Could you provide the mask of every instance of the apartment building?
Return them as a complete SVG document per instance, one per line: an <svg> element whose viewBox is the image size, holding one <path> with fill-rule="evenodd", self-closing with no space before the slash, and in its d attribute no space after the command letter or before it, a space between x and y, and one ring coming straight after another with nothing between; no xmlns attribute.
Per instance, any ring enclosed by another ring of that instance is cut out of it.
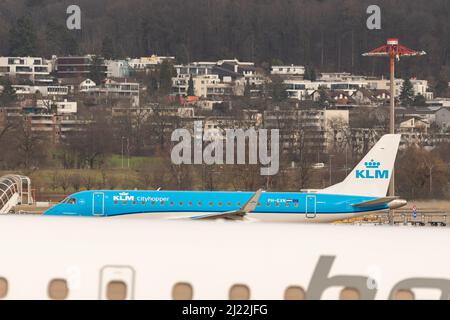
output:
<svg viewBox="0 0 450 320"><path fill-rule="evenodd" d="M224 96L243 95L245 90L245 80L241 78L235 81L228 77L220 78L220 76L216 74L209 74L194 76L185 74L172 78L172 92L176 95L186 96L188 92L190 78L192 77L194 92L195 96L205 98L210 98Z"/></svg>
<svg viewBox="0 0 450 320"><path fill-rule="evenodd" d="M281 66L272 66L270 71L271 75L284 76L294 76L303 77L305 73L305 68L304 66L294 65L288 65L284 66L280 65Z"/></svg>
<svg viewBox="0 0 450 320"><path fill-rule="evenodd" d="M106 60L105 63L107 70L107 77L120 78L125 78L130 76L131 68L128 60Z"/></svg>
<svg viewBox="0 0 450 320"><path fill-rule="evenodd" d="M414 78L410 79L414 91L414 95L420 95L424 96L428 100L433 100L433 93L430 89L427 80L421 80ZM390 79L372 79L367 81L367 88L371 89L386 90L390 90ZM402 79L395 79L395 98L399 97L402 89L404 80Z"/></svg>
<svg viewBox="0 0 450 320"><path fill-rule="evenodd" d="M0 76L6 76L14 78L18 80L27 80L31 81L36 84L41 84L50 83L54 80L49 76L52 71L52 62L39 57L0 57Z"/></svg>
<svg viewBox="0 0 450 320"><path fill-rule="evenodd" d="M107 67L104 62L103 59L99 58L98 65L94 65L95 63L95 56L91 55L86 55L84 56L77 56L61 57L57 57L55 62L55 66L57 77L61 79L68 78L74 78L87 79L93 69L93 68L97 68L99 72L103 73L106 78L107 74Z"/></svg>
<svg viewBox="0 0 450 320"><path fill-rule="evenodd" d="M16 85L11 86L15 89L16 95L20 96L24 96L24 97L38 94L44 97L63 97L69 95L69 87L67 86L52 85L44 86L17 85Z"/></svg>
<svg viewBox="0 0 450 320"><path fill-rule="evenodd" d="M169 62L173 62L175 61L175 57L171 56L162 56L152 55L148 57L132 58L128 58L126 62L131 70L136 71L144 71L148 69L152 69L157 66L161 64L165 61Z"/></svg>
<svg viewBox="0 0 450 320"><path fill-rule="evenodd" d="M120 99L129 100L133 107L139 106L140 100L140 84L136 82L129 82L122 80L107 79L102 86L88 87L83 92L88 95L94 97L106 97L116 99Z"/></svg>
<svg viewBox="0 0 450 320"><path fill-rule="evenodd" d="M297 108L289 108L285 109L275 108L276 109L264 111L264 127L268 129L280 129L280 143L282 147L282 151L286 153L294 153L299 152L299 148L304 148L309 153L322 153L333 147L334 142L343 137L338 131L347 129L349 122L349 114L348 110L331 110L312 108L301 109Z"/></svg>

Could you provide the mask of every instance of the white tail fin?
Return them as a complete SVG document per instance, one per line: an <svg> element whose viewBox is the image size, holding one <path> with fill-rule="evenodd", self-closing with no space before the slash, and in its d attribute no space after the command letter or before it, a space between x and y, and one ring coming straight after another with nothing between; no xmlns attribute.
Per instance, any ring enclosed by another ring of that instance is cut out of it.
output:
<svg viewBox="0 0 450 320"><path fill-rule="evenodd" d="M324 189L320 193L329 194L354 195L380 197L385 197L387 193L399 145L401 136L400 134L389 134L383 136L367 154L363 159L346 178L343 182Z"/></svg>

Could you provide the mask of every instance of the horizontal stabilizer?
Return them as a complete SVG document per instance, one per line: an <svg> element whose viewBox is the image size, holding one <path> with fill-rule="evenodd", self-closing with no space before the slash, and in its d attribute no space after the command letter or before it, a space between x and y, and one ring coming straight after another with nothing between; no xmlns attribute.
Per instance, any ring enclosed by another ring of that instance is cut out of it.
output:
<svg viewBox="0 0 450 320"><path fill-rule="evenodd" d="M264 191L260 188L244 205L241 209L233 211L222 213L215 213L207 214L199 216L191 217L191 219L196 220L200 220L221 219L238 220L243 218L247 214L253 211L256 207L258 203L260 195Z"/></svg>
<svg viewBox="0 0 450 320"><path fill-rule="evenodd" d="M367 207L373 207L380 206L384 204L387 204L399 198L400 197L394 196L389 196L391 197L386 197L380 198L373 200L368 201L355 204L352 204L352 206L360 208Z"/></svg>

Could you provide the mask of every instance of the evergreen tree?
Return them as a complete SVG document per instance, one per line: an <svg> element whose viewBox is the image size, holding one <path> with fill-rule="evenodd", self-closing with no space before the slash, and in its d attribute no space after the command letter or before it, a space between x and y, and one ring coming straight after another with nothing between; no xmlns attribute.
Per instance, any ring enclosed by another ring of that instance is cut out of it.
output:
<svg viewBox="0 0 450 320"><path fill-rule="evenodd" d="M192 75L191 75L188 82L188 88L187 95L190 96L195 96L194 83Z"/></svg>
<svg viewBox="0 0 450 320"><path fill-rule="evenodd" d="M310 75L309 76L311 81L315 81L317 80L317 76L316 71L314 67L311 67L310 71Z"/></svg>
<svg viewBox="0 0 450 320"><path fill-rule="evenodd" d="M4 88L3 89L0 95L0 107L7 107L16 100L16 94L15 90L12 86L12 85L11 81L7 78L5 81L4 79L0 85Z"/></svg>
<svg viewBox="0 0 450 320"><path fill-rule="evenodd" d="M90 68L89 78L93 81L98 85L100 85L105 80L106 74L106 68L104 64L104 60L101 58L97 56L93 56L92 61Z"/></svg>
<svg viewBox="0 0 450 320"><path fill-rule="evenodd" d="M160 85L159 87L162 94L168 94L171 92L172 84L172 78L175 74L175 71L172 64L167 61L165 61L161 64L160 71Z"/></svg>
<svg viewBox="0 0 450 320"><path fill-rule="evenodd" d="M244 92L244 96L246 97L250 97L251 95L251 87L249 79L248 78L245 84Z"/></svg>
<svg viewBox="0 0 450 320"><path fill-rule="evenodd" d="M445 94L448 90L449 87L448 82L446 79L438 79L434 88L435 93L437 97L445 96Z"/></svg>
<svg viewBox="0 0 450 320"><path fill-rule="evenodd" d="M424 96L420 94L419 94L414 97L413 106L425 106L426 104L426 100Z"/></svg>
<svg viewBox="0 0 450 320"><path fill-rule="evenodd" d="M325 107L329 105L329 102L330 98L327 91L325 87L321 86L320 86L318 90L319 94L319 98L318 102L320 107Z"/></svg>
<svg viewBox="0 0 450 320"><path fill-rule="evenodd" d="M31 21L27 17L23 17L18 19L16 24L10 29L10 37L9 41L10 47L10 55L15 56L31 56L36 55L37 39L35 29Z"/></svg>
<svg viewBox="0 0 450 320"><path fill-rule="evenodd" d="M414 93L413 86L409 78L405 78L402 86L400 96L399 98L402 106L410 106L413 104L414 100Z"/></svg>
<svg viewBox="0 0 450 320"><path fill-rule="evenodd" d="M308 66L305 67L305 71L304 78L305 80L316 81L317 78L315 68L308 65Z"/></svg>
<svg viewBox="0 0 450 320"><path fill-rule="evenodd" d="M288 94L286 90L286 86L284 84L282 79L278 77L274 77L271 84L270 85L270 90L272 98L274 101L279 102L286 100L288 98Z"/></svg>

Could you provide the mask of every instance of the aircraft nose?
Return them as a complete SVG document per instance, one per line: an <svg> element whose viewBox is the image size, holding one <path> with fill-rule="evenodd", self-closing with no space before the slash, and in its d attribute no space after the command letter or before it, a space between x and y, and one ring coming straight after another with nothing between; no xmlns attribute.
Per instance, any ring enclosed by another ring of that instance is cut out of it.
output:
<svg viewBox="0 0 450 320"><path fill-rule="evenodd" d="M407 203L407 201L403 199L398 199L391 201L388 205L388 207L391 209L397 209L402 207L406 205Z"/></svg>

